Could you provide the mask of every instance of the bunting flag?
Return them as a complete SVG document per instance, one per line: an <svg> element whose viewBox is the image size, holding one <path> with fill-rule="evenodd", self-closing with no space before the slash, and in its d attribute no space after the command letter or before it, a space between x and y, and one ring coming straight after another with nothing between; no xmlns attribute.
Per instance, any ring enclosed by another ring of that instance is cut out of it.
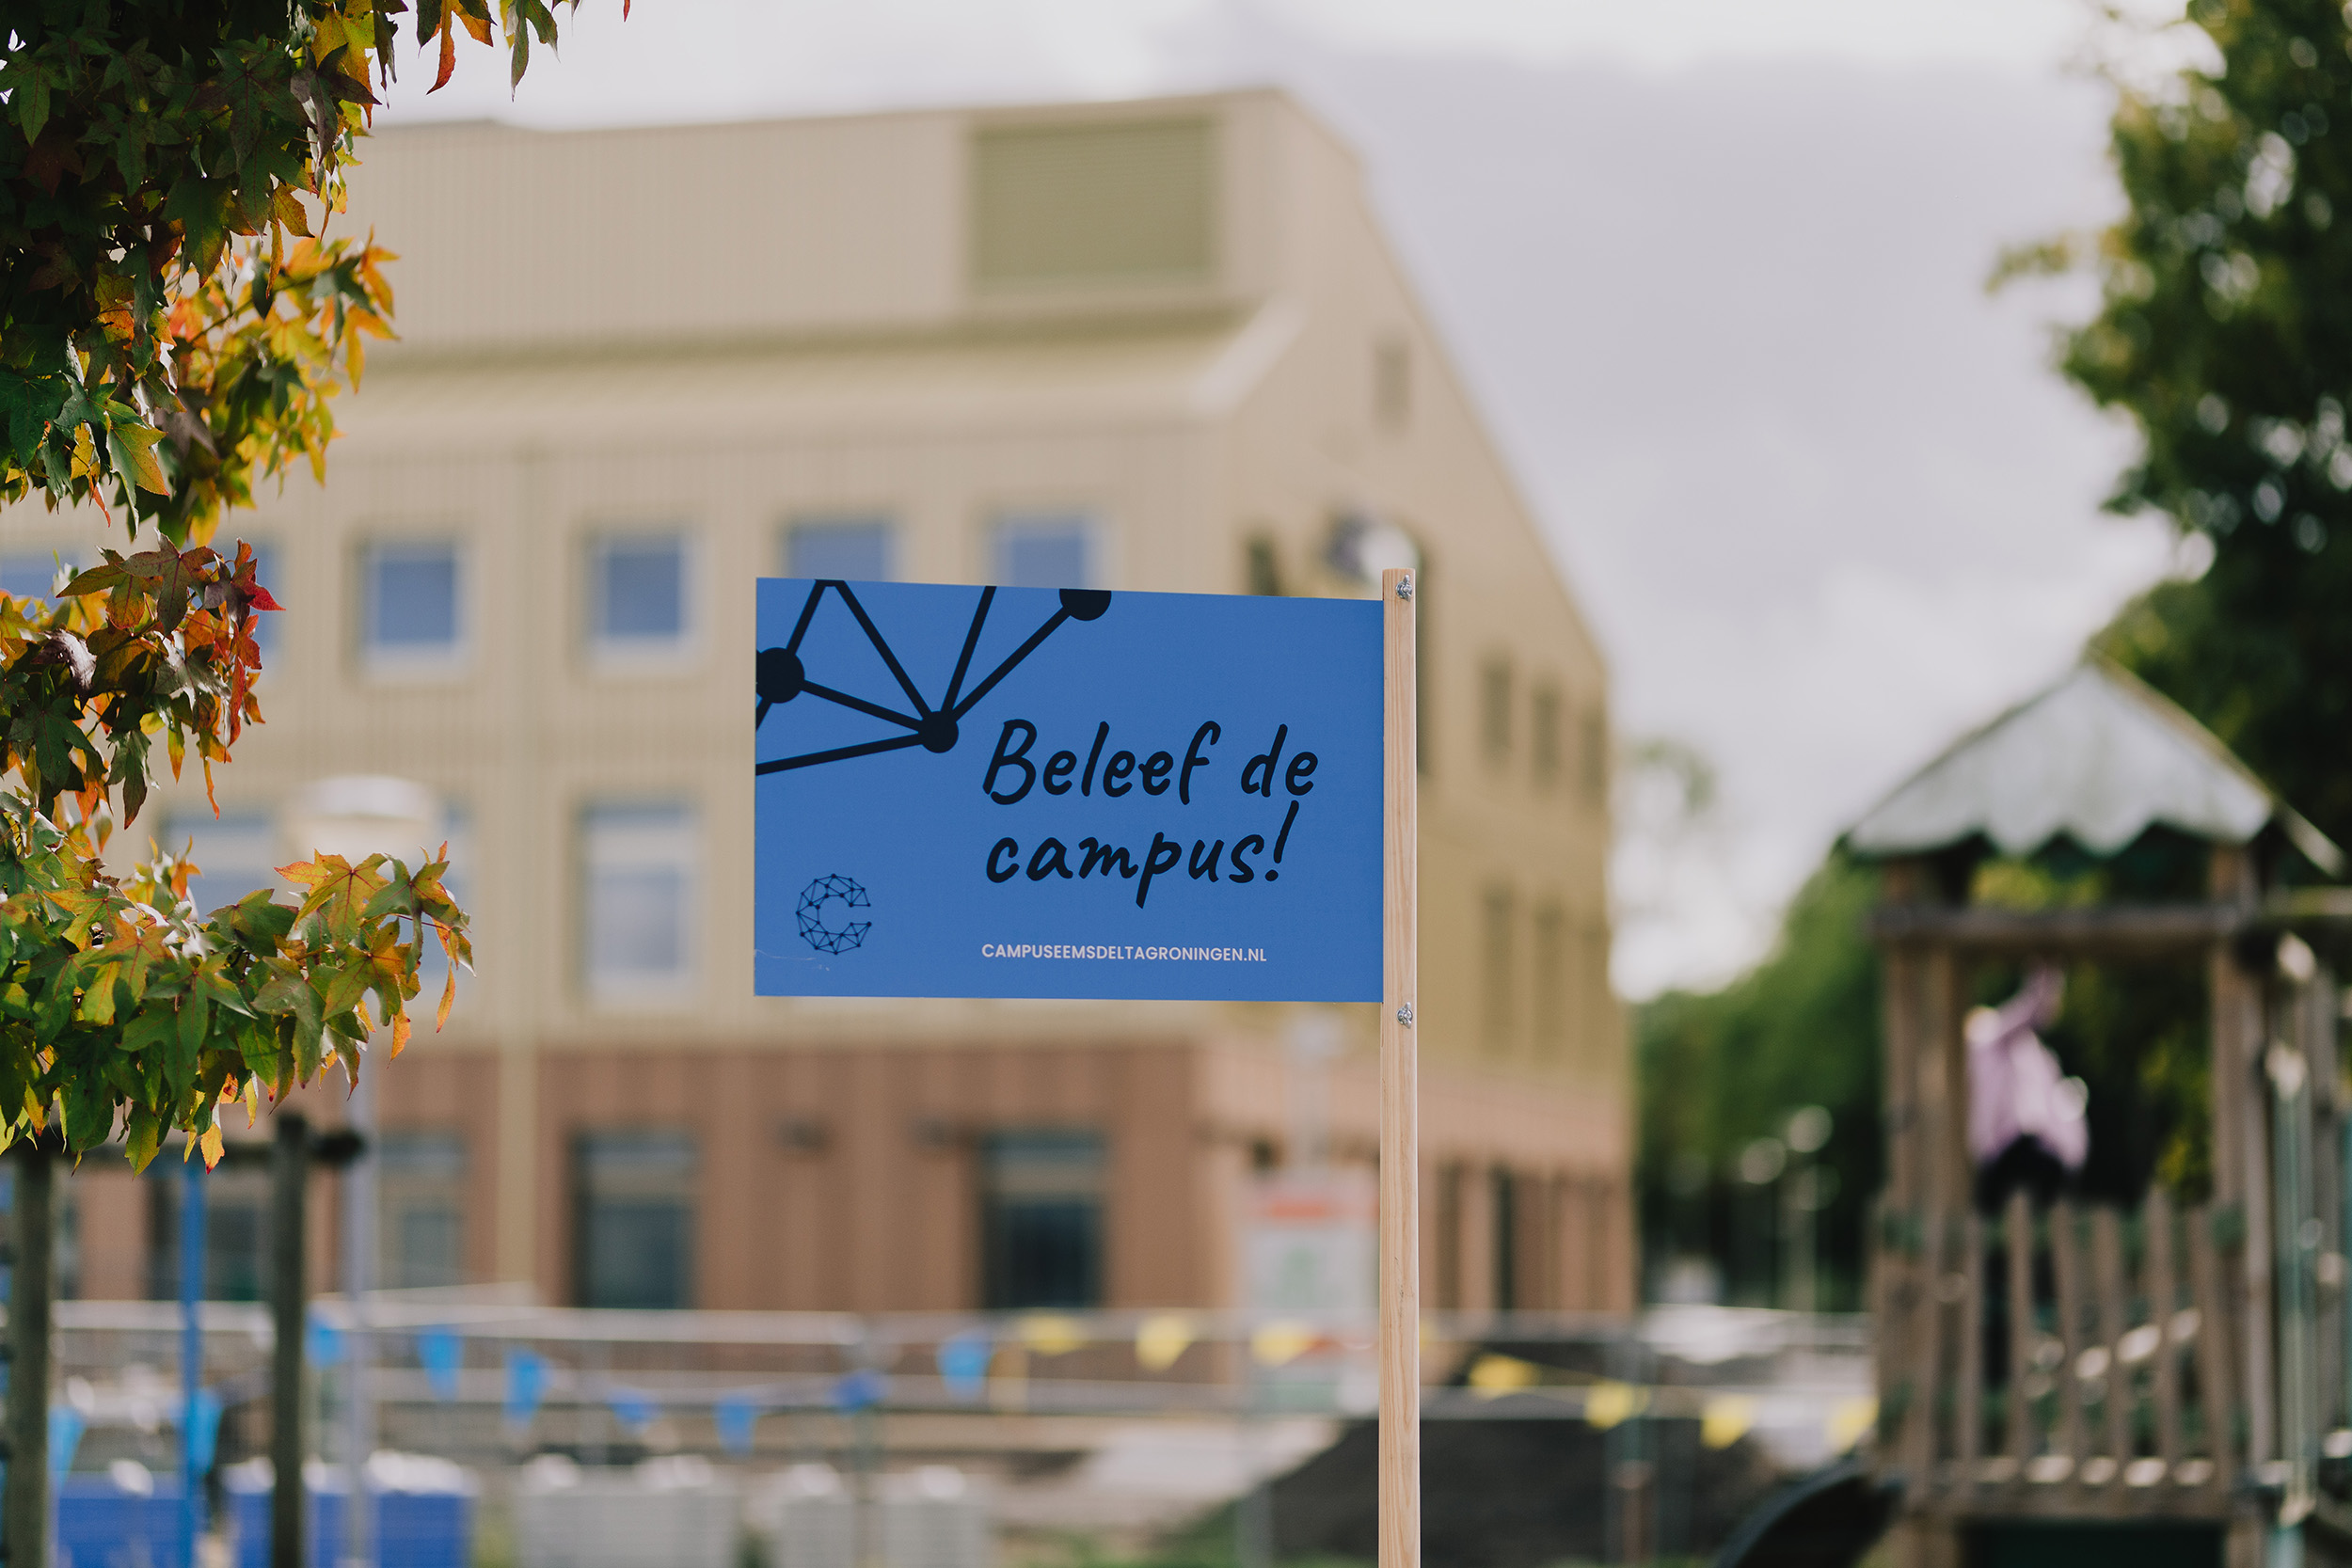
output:
<svg viewBox="0 0 2352 1568"><path fill-rule="evenodd" d="M449 1327L437 1325L420 1330L417 1338L418 1354L434 1398L443 1402L453 1401L458 1395L464 1357L464 1342L457 1333Z"/></svg>
<svg viewBox="0 0 2352 1568"><path fill-rule="evenodd" d="M747 1458L754 1452L756 1427L762 1407L753 1395L739 1392L723 1395L714 1405L713 1418L720 1442L725 1452L739 1458Z"/></svg>
<svg viewBox="0 0 2352 1568"><path fill-rule="evenodd" d="M989 1329L982 1327L963 1331L940 1343L937 1353L937 1368L950 1396L959 1400L978 1400L985 1392L987 1374L995 1349Z"/></svg>
<svg viewBox="0 0 2352 1568"><path fill-rule="evenodd" d="M1474 1362L1468 1375L1468 1385L1483 1397L1491 1398L1517 1391L1536 1385L1541 1379L1542 1368L1523 1359L1496 1353L1486 1353Z"/></svg>
<svg viewBox="0 0 2352 1568"><path fill-rule="evenodd" d="M52 1477L61 1476L70 1472L78 1444L87 1425L86 1416L69 1404L53 1404L48 1412L48 1445Z"/></svg>
<svg viewBox="0 0 2352 1568"><path fill-rule="evenodd" d="M1854 1448L1878 1421L1879 1402L1873 1398L1863 1396L1843 1401L1832 1411L1825 1423L1825 1436L1833 1452L1843 1453Z"/></svg>
<svg viewBox="0 0 2352 1568"><path fill-rule="evenodd" d="M1057 1356L1076 1350L1087 1342L1084 1327L1078 1321L1065 1314L1031 1314L1020 1320L1019 1330L1022 1340L1028 1350L1041 1356Z"/></svg>
<svg viewBox="0 0 2352 1568"><path fill-rule="evenodd" d="M1149 1371L1164 1371L1173 1365L1195 1340L1194 1327L1189 1320L1176 1314L1151 1317L1138 1327L1135 1351L1138 1364Z"/></svg>
<svg viewBox="0 0 2352 1568"><path fill-rule="evenodd" d="M188 1465L193 1473L200 1477L211 1470L217 1449L217 1438L223 1414L223 1403L218 1395L211 1388L199 1388L195 1398L194 1419L187 1436Z"/></svg>
<svg viewBox="0 0 2352 1568"><path fill-rule="evenodd" d="M305 1358L310 1366L323 1367L340 1364L344 1354L344 1336L338 1328L314 1315L307 1319L305 1338Z"/></svg>
<svg viewBox="0 0 2352 1568"><path fill-rule="evenodd" d="M834 1390L834 1403L838 1410L851 1413L865 1410L882 1402L887 1392L887 1378L875 1369L859 1369L845 1374L836 1381Z"/></svg>
<svg viewBox="0 0 2352 1568"><path fill-rule="evenodd" d="M626 1431L632 1436L642 1435L652 1424L659 1414L659 1408L653 1397L643 1390L626 1387L614 1387L608 1390L607 1402Z"/></svg>
<svg viewBox="0 0 2352 1568"><path fill-rule="evenodd" d="M1754 1427L1757 1411L1756 1400L1743 1396L1726 1395L1708 1399L1701 1410L1701 1442L1708 1449L1727 1449L1742 1437Z"/></svg>
<svg viewBox="0 0 2352 1568"><path fill-rule="evenodd" d="M1588 1424L1597 1430L1607 1430L1646 1411L1650 1402L1650 1390L1608 1379L1592 1384L1585 1397L1583 1415Z"/></svg>
<svg viewBox="0 0 2352 1568"><path fill-rule="evenodd" d="M1311 1327L1301 1323L1279 1321L1262 1325L1251 1335L1250 1345L1253 1357L1260 1365L1280 1368L1315 1346L1319 1337Z"/></svg>
<svg viewBox="0 0 2352 1568"><path fill-rule="evenodd" d="M504 1418L511 1428L528 1427L543 1402L549 1366L545 1357L529 1350L512 1349L505 1355L506 1386L504 1400Z"/></svg>

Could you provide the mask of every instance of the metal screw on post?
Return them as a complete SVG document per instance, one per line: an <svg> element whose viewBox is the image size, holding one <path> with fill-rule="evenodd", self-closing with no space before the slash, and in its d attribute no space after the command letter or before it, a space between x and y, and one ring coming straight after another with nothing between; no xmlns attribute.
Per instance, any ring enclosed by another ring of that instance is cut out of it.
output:
<svg viewBox="0 0 2352 1568"><path fill-rule="evenodd" d="M1412 577L1408 574L1400 578L1395 590L1396 596L1401 600L1408 600L1412 598L1414 591Z"/></svg>
<svg viewBox="0 0 2352 1568"><path fill-rule="evenodd" d="M1396 1017L1399 1023L1406 1027L1412 1027L1414 1021L1414 1014L1410 1003L1400 1006L1397 1011Z"/></svg>

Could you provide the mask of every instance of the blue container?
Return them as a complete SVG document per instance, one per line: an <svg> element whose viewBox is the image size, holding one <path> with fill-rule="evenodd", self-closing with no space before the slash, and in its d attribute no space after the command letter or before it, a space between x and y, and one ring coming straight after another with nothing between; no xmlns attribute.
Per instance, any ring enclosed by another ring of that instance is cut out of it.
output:
<svg viewBox="0 0 2352 1568"><path fill-rule="evenodd" d="M150 1494L123 1489L105 1475L68 1475L57 1482L56 1545L56 1568L184 1568L180 1543L182 1490L176 1477L157 1478Z"/></svg>
<svg viewBox="0 0 2352 1568"><path fill-rule="evenodd" d="M384 1568L469 1568L474 1498L463 1492L372 1492L376 1561ZM271 1531L269 1489L248 1490L232 1485L229 1495L230 1529L237 1568L268 1568ZM309 1560L317 1568L335 1568L343 1553L347 1496L343 1490L307 1489L306 1529ZM77 1562L72 1568L93 1568Z"/></svg>

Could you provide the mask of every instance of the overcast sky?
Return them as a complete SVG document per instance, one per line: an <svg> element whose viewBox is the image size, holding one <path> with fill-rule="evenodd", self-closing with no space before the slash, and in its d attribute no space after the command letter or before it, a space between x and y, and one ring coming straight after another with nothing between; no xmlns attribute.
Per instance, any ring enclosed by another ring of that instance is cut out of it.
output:
<svg viewBox="0 0 2352 1568"><path fill-rule="evenodd" d="M486 115L556 127L1146 92L1272 81L1293 89L1362 151L1374 198L1611 656L1621 733L1679 739L1712 760L1724 783L1720 813L1680 855L1624 862L1617 980L1630 995L1724 978L1760 951L1780 905L1844 823L1949 736L2059 673L2086 634L2174 559L2166 531L2097 512L2130 441L2046 371L2050 325L2086 301L2048 286L1989 298L1981 286L2001 245L2100 220L2116 203L2103 158L2106 90L2078 71L2091 25L2084 0L640 0L624 24L614 0L588 0L557 61L541 59L511 101L498 61L472 50L450 89L424 101L421 61L393 91L390 119Z"/></svg>

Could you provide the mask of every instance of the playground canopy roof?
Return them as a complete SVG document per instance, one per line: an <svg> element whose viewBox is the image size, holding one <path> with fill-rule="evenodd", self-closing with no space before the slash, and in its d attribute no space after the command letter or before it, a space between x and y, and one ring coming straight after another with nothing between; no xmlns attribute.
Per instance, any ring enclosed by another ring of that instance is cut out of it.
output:
<svg viewBox="0 0 2352 1568"><path fill-rule="evenodd" d="M2065 835L2092 855L2114 855L2158 824L2210 842L2243 846L2275 824L2315 868L2331 877L2344 870L2343 851L2278 797L2210 733L2174 704L2108 660L2093 655L2048 688L1957 741L1869 810L1844 836L1851 851L1873 859L1929 853L1981 836L2005 854L2028 854Z"/></svg>

